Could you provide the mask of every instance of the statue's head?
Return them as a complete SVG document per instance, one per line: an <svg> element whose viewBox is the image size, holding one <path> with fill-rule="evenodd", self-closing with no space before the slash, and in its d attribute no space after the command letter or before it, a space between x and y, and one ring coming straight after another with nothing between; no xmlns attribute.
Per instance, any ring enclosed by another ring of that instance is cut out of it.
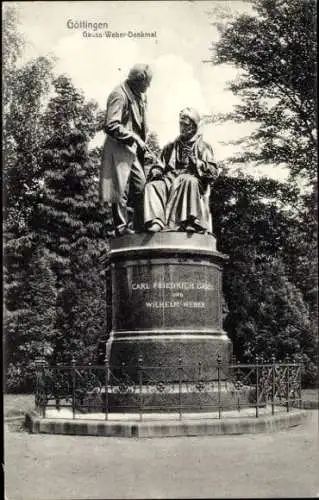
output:
<svg viewBox="0 0 319 500"><path fill-rule="evenodd" d="M198 112L193 108L188 107L183 109L180 113L179 118L180 134L183 139L190 138L195 135L198 129L200 121L200 116Z"/></svg>
<svg viewBox="0 0 319 500"><path fill-rule="evenodd" d="M146 64L135 64L129 72L127 80L131 88L139 93L144 93L150 85L152 78L152 72L150 66Z"/></svg>

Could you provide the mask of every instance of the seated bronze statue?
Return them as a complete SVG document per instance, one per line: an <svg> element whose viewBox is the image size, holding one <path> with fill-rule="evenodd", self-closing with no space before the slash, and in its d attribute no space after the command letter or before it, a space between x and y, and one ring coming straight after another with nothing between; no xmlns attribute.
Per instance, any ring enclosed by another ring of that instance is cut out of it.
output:
<svg viewBox="0 0 319 500"><path fill-rule="evenodd" d="M144 190L144 219L146 231L155 232L166 230L208 233L212 232L211 214L209 208L209 200L211 184L217 175L217 168L211 146L204 141L198 131L200 117L197 111L191 108L185 108L180 114L179 120L180 134L176 140L167 144L162 151L161 160L150 169L149 177Z"/></svg>

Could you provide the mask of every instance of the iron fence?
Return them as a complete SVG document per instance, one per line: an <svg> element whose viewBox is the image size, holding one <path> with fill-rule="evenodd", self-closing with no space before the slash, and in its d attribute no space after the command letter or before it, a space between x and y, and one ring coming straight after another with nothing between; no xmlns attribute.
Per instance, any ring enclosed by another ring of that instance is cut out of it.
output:
<svg viewBox="0 0 319 500"><path fill-rule="evenodd" d="M258 418L260 414L267 412L272 415L279 411L288 411L292 408L302 408L301 375L301 364L287 359L279 363L273 358L268 361L256 358L255 363L222 362L220 356L210 368L208 376L201 363L185 365L180 358L174 367L162 365L148 366L139 357L132 377L131 365L111 366L107 357L103 365L79 364L74 358L70 365L49 365L42 359L38 359L36 365L36 378L35 401L36 410L44 417L58 415L61 410L65 410L65 416L74 419L88 412L92 414L90 418L103 418L107 420L119 413L136 413L141 420L148 414L168 412L180 419L191 413L205 412L212 418L221 418L235 411L238 416L250 414Z"/></svg>

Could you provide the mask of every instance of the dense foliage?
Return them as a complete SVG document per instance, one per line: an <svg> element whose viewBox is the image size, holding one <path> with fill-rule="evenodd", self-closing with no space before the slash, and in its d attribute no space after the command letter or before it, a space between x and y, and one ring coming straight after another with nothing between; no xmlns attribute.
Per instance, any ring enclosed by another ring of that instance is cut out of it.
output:
<svg viewBox="0 0 319 500"><path fill-rule="evenodd" d="M258 354L269 359L272 354L279 359L284 359L286 355L300 355L304 361L304 383L315 384L316 376L317 336L315 316L316 302L316 292L309 293L309 281L313 281L313 277L309 276L309 269L301 268L302 257L305 263L307 258L300 255L300 248L305 246L301 241L303 234L303 212L299 213L297 205L298 193L295 187L269 179L257 180L249 176L233 177L222 173L215 183L212 198L212 208L215 232L220 250L229 256L229 261L224 270L224 296L229 309L223 326L233 341L234 353L239 360L252 362Z"/></svg>
<svg viewBox="0 0 319 500"><path fill-rule="evenodd" d="M107 250L106 229L111 224L109 210L99 205L98 159L94 153L89 151L89 142L95 135L97 106L93 102L86 103L84 97L74 88L68 77L62 76L53 81L55 94L49 102L43 118L47 132L47 139L44 145L43 162L43 185L41 199L37 209L38 234L49 255L51 267L54 271L57 279L57 323L58 337L54 352L54 360L67 361L76 353L78 358L86 357L106 330L105 319L106 297L105 282L102 275L103 267L101 263Z"/></svg>
<svg viewBox="0 0 319 500"><path fill-rule="evenodd" d="M228 64L238 69L238 77L229 84L229 88L240 100L231 113L218 115L220 121L251 122L255 127L251 134L233 142L242 147L227 161L228 165L250 163L274 168L284 166L290 168L289 184L283 185L264 179L256 181L246 176L238 179L221 176L215 187L215 219L222 249L230 255L230 263L225 272L224 289L230 312L225 325L233 339L236 353L240 359L272 350L279 355L300 351L305 358L305 382L315 382L318 360L317 319L318 310L317 251L317 187L316 183L317 161L316 108L315 80L316 76L316 2L312 0L250 0L251 14L238 14L235 18L223 13L220 22L216 22L220 37L214 48L212 64ZM305 193L298 190L296 181L308 187Z"/></svg>
<svg viewBox="0 0 319 500"><path fill-rule="evenodd" d="M220 39L216 46L213 62L218 64L225 63L236 67L239 71L237 79L230 83L230 90L242 99L231 113L222 118L242 122L252 121L258 126L251 135L239 141L243 144L243 152L235 156L232 160L239 162L253 161L257 163L274 165L283 164L289 166L292 177L303 175L308 181L316 179L316 160L317 156L315 90L316 66L316 4L315 0L252 0L253 14L244 14L218 25L221 35Z"/></svg>

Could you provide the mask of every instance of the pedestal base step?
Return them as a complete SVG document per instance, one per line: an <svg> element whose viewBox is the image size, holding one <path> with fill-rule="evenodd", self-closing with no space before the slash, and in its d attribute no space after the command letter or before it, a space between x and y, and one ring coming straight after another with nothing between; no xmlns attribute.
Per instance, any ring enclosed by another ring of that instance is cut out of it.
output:
<svg viewBox="0 0 319 500"><path fill-rule="evenodd" d="M271 415L271 409L266 408L260 412L259 418L253 418L253 410L244 410L238 417L238 412L229 412L219 419L211 414L191 414L181 420L176 420L176 415L172 421L167 415L158 415L149 420L145 417L144 421L138 421L139 416L110 414L107 422L104 415L92 415L91 421L88 415L83 415L72 421L72 411L63 413L59 416L56 411L52 410L52 417L42 418L34 412L27 412L25 424L31 433L37 433L90 436L118 437L137 438L203 436L245 434L251 434L263 432L272 432L290 428L302 424L307 417L307 411L294 410L289 413L279 409L275 415Z"/></svg>

